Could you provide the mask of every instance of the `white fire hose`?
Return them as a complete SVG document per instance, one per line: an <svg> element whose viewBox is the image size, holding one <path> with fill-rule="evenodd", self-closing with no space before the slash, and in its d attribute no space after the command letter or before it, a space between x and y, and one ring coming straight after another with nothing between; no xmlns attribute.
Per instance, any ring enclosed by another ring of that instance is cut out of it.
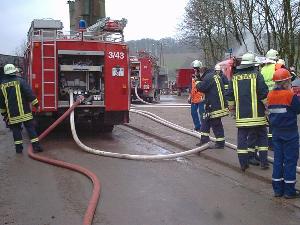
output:
<svg viewBox="0 0 300 225"><path fill-rule="evenodd" d="M209 148L209 144L206 144L200 147L195 148L190 150L178 153L174 153L165 155L137 155L123 154L104 151L91 148L83 144L79 139L76 132L74 120L74 110L70 115L70 119L71 129L72 135L75 141L78 145L81 148L86 152L98 155L103 156L118 158L124 159L139 160L152 160L169 159L176 158L192 154L203 151ZM70 92L70 105L74 104L73 103L73 94L74 93Z"/></svg>
<svg viewBox="0 0 300 225"><path fill-rule="evenodd" d="M135 89L135 94L136 96L141 102L147 104L145 105L140 105L132 104L132 107L137 107L141 108L141 107L145 108L150 107L172 107L170 108L175 107L184 107L182 108L190 107L190 104L183 103L181 104L162 104L156 105L152 103L147 102L145 101L141 98L140 97L137 92L138 85L136 85L134 91Z"/></svg>
<svg viewBox="0 0 300 225"><path fill-rule="evenodd" d="M74 121L74 112L72 112L70 116L70 121L72 134L75 141L82 149L90 153L91 153L103 156L119 158L127 159L140 160L149 160L168 159L180 157L192 154L203 151L209 148L209 144L208 143L200 147L192 149L187 151L165 155L135 155L106 152L107 151L93 149L84 145L79 139L76 132ZM141 115L168 127L183 133L193 136L197 138L201 138L200 133L180 126L164 119L150 112L146 111L139 110L131 108L130 111L131 112ZM233 150L237 150L237 146L229 142L225 142L225 146ZM70 93L70 105L74 104L73 103L73 93ZM268 156L268 161L273 163L274 161L273 157ZM217 139L210 136L210 140L215 142ZM299 165L296 169L297 173L300 173L300 168ZM167 105L163 105L163 107L167 107ZM155 106L158 107L162 104ZM170 103L169 106L173 106Z"/></svg>
<svg viewBox="0 0 300 225"><path fill-rule="evenodd" d="M129 111L136 113L137 113L155 121L156 121L166 126L174 129L183 133L188 134L195 137L201 138L201 136L198 132L194 132L188 129L175 124L163 119L156 115L150 112L139 110L132 109ZM236 150L237 150L237 146L231 143L227 142L225 142L225 146L226 146L231 149ZM274 162L274 158L268 156L268 161L272 163ZM296 169L297 173L300 173L300 168L298 165ZM216 139L210 136L210 140L215 142L216 140ZM157 107L159 106L158 104Z"/></svg>
<svg viewBox="0 0 300 225"><path fill-rule="evenodd" d="M137 92L138 85L136 85L134 91L135 89L135 94L138 100L139 100L143 103L148 104L153 104L145 101L141 98L140 97Z"/></svg>

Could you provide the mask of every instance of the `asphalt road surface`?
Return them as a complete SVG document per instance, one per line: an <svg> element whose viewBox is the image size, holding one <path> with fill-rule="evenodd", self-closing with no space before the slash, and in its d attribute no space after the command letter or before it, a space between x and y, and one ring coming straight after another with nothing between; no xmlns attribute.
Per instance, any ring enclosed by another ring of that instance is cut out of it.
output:
<svg viewBox="0 0 300 225"><path fill-rule="evenodd" d="M73 140L68 127L51 133L42 143L45 150L41 155L80 165L94 172L99 178L101 182L101 195L94 219L93 224L102 225L282 225L300 224L300 208L296 206L299 200L286 200L274 198L270 182L241 172L235 168L236 157L229 156L230 160L221 157L230 150L209 150L213 156L192 155L187 157L172 160L150 161L136 161L103 157L87 153L80 149ZM32 160L28 157L25 151L22 156L15 154L11 132L0 123L0 225L77 225L81 224L91 194L92 186L90 181L85 177L77 173ZM181 151L193 148L199 140L177 132L137 115L130 113L130 126L116 126L111 134L90 133L85 130L79 131L79 137L88 146L102 150L121 153L136 154L164 154ZM144 109L158 114L164 118L188 128L193 128L189 108ZM232 120L225 118L224 123L227 141L235 143L236 131ZM185 96L162 96L162 103L174 103L185 102ZM212 160L213 157L220 157L225 160ZM251 168L253 172L260 173L259 169Z"/></svg>

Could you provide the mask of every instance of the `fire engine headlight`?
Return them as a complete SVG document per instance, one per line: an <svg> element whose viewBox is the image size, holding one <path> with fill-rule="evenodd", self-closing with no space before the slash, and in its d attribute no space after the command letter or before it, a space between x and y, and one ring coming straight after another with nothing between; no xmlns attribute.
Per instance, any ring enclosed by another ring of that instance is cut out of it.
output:
<svg viewBox="0 0 300 225"><path fill-rule="evenodd" d="M78 93L75 89L74 94L78 94Z"/></svg>
<svg viewBox="0 0 300 225"><path fill-rule="evenodd" d="M86 95L89 93L87 92L83 93Z"/></svg>
<svg viewBox="0 0 300 225"><path fill-rule="evenodd" d="M78 91L79 96L82 92L80 91Z"/></svg>

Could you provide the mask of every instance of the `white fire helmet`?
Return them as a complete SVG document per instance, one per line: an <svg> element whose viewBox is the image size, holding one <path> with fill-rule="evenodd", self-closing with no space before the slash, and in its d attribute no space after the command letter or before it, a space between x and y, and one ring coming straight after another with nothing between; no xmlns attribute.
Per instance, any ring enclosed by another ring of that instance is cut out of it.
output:
<svg viewBox="0 0 300 225"><path fill-rule="evenodd" d="M215 71L221 71L221 66L218 64L216 64L215 67Z"/></svg>
<svg viewBox="0 0 300 225"><path fill-rule="evenodd" d="M275 49L270 49L266 54L266 58L273 60L277 60L278 59L278 55L279 55L278 51L274 50Z"/></svg>
<svg viewBox="0 0 300 225"><path fill-rule="evenodd" d="M192 65L193 68L198 68L202 67L202 62L198 60L194 60L191 65Z"/></svg>
<svg viewBox="0 0 300 225"><path fill-rule="evenodd" d="M254 64L256 63L255 56L253 53L246 53L242 56L241 65L245 65Z"/></svg>
<svg viewBox="0 0 300 225"><path fill-rule="evenodd" d="M17 72L17 68L12 64L6 64L4 67L4 74L8 74L6 75L10 74L13 74Z"/></svg>

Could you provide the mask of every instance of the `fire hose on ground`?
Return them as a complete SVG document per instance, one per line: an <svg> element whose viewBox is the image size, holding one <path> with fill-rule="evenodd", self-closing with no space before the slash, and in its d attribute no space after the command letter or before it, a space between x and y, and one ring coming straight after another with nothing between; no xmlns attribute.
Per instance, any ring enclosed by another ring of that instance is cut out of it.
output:
<svg viewBox="0 0 300 225"><path fill-rule="evenodd" d="M91 225L93 220L94 215L98 202L100 195L100 182L97 176L92 172L85 168L78 165L73 164L62 161L57 160L48 158L37 154L33 154L33 149L31 143L28 148L28 155L33 159L50 164L56 166L64 168L78 172L86 176L92 181L93 185L93 189L91 198L90 198L88 206L85 213L82 225ZM39 140L42 140L44 138L74 110L81 102L83 98L79 98L74 104L70 105L71 107L58 119L47 129L39 136Z"/></svg>
<svg viewBox="0 0 300 225"><path fill-rule="evenodd" d="M137 113L150 119L160 123L171 128L189 135L199 138L202 136L198 133L177 125L161 118L154 114L146 111L131 109L131 112ZM137 88L138 86L136 84L135 90L135 94L138 99L142 102L146 104L146 106L133 105L135 106L133 107L145 107L143 108L152 107L190 107L190 105L188 104L174 104L156 105L143 101L139 96L137 92ZM225 142L225 146L226 146L234 150L237 150L237 146L228 142ZM275 161L272 157L268 156L268 161L272 163ZM216 139L210 136L210 140L215 142L217 140ZM299 174L300 172L300 167L295 168Z"/></svg>
<svg viewBox="0 0 300 225"><path fill-rule="evenodd" d="M186 103L178 104L159 104L158 106L152 103L147 102L145 101L139 96L137 91L138 85L136 85L134 91L135 89L135 94L138 100L142 101L140 102L147 104L143 106L141 105L130 104L134 107L136 106L139 107L147 107L145 108L150 107L190 107L190 104L184 104Z"/></svg>
<svg viewBox="0 0 300 225"><path fill-rule="evenodd" d="M180 126L163 119L160 117L150 112L146 111L139 110L135 109L131 109L130 111L141 115L155 121L160 123L168 127L176 130L189 135L199 138L201 138L201 137L200 133L194 131L190 131L192 130ZM237 150L237 146L231 143L227 142L225 142L225 146L226 146L231 149L236 150ZM268 161L272 163L274 162L274 158L268 156ZM300 168L298 165L296 169L297 173L300 173ZM216 139L210 136L210 140L215 142L216 140Z"/></svg>
<svg viewBox="0 0 300 225"><path fill-rule="evenodd" d="M137 90L138 86L139 85L136 85L134 91L135 89L135 94L138 100L139 100L143 103L148 104L153 104L145 101L141 98L140 97L138 94Z"/></svg>
<svg viewBox="0 0 300 225"><path fill-rule="evenodd" d="M74 93L70 92L70 108L58 119L38 137L40 141L44 138L58 125L70 114L70 121L72 134L75 141L79 146L90 153L111 157L127 159L145 160L166 159L176 158L195 153L203 151L209 148L208 144L202 146L188 151L166 155L137 155L121 154L108 152L92 149L88 147L81 143L76 133L74 119L74 110L82 101L82 99L78 99L74 104L73 98L73 94ZM91 225L93 220L94 214L99 200L100 194L100 182L97 176L93 173L85 168L81 167L81 166L49 158L33 153L33 149L31 143L28 148L28 154L32 159L47 163L56 166L72 170L80 173L90 178L93 184L93 192L89 202L88 207L85 213L83 221L83 225Z"/></svg>
<svg viewBox="0 0 300 225"><path fill-rule="evenodd" d="M70 117L71 130L73 137L75 141L78 145L81 148L86 152L102 156L118 158L124 159L137 160L154 160L169 159L176 158L192 154L199 152L204 151L209 148L208 144L203 145L203 146L192 149L187 151L176 153L169 154L165 155L139 155L123 154L104 151L91 148L85 145L80 141L76 132L74 117L74 111L72 111ZM70 93L70 105L74 104L73 103L73 95L74 94ZM175 130L175 125L174 128Z"/></svg>
<svg viewBox="0 0 300 225"><path fill-rule="evenodd" d="M155 104L144 101L138 94L137 87L138 89L138 85L136 85L134 89L135 90L135 94L138 100L141 102L146 104L146 106L144 106L132 104L132 106L145 107L190 107L190 104L184 104L186 103L178 104L159 104L159 106L156 106Z"/></svg>
<svg viewBox="0 0 300 225"><path fill-rule="evenodd" d="M104 151L91 148L83 144L79 139L76 132L74 120L74 112L72 112L70 118L71 129L73 137L75 141L83 150L93 154L104 156L124 159L141 160L151 160L168 159L180 157L195 153L204 151L209 148L209 144L206 144L197 148L182 152L164 155L137 155L123 154ZM183 133L199 138L202 136L197 132L191 130L165 120L154 114L146 111L143 111L132 108L130 112L136 113L148 118L168 127L176 130ZM237 150L237 146L229 142L225 142L225 146L233 150ZM175 107L181 106L185 108L187 104L175 104ZM274 162L274 159L268 155L268 161L272 163ZM169 104L167 105L162 105L162 107L174 107L174 105ZM74 101L70 94L70 105ZM210 140L215 142L216 139L210 136ZM297 167L297 172L300 173L300 167ZM135 89L138 99L137 89L137 85ZM149 105L153 105L153 104L145 102ZM160 106L155 107L161 107Z"/></svg>
<svg viewBox="0 0 300 225"><path fill-rule="evenodd" d="M78 99L74 104L73 95L74 93L70 92L70 103L71 107L56 121L46 130L39 136L40 140L47 136L50 132L70 114L70 120L72 136L77 144L81 148L86 152L102 156L134 160L154 160L169 159L176 158L204 151L210 148L208 143L196 148L186 151L178 153L174 153L165 155L136 155L124 154L109 152L101 150L94 149L84 145L79 139L76 132L74 117L74 111L75 107L81 103L82 99ZM93 218L98 202L100 195L100 182L98 178L95 174L80 166L72 164L57 160L47 158L33 153L32 144L28 148L28 153L30 157L36 160L40 161L57 166L65 168L79 172L90 178L94 185L92 197L91 198L83 220L83 225L91 225ZM202 136L199 133L170 122L152 113L145 111L134 109L132 109L129 111L146 117L168 127L189 135L199 138ZM231 143L225 142L225 145L230 148L236 150L237 146ZM268 160L272 162L275 160L268 156ZM211 136L209 140L216 141L216 139ZM300 173L300 168L297 166L297 172ZM173 105L168 105L171 107ZM185 105L181 105L185 107Z"/></svg>

